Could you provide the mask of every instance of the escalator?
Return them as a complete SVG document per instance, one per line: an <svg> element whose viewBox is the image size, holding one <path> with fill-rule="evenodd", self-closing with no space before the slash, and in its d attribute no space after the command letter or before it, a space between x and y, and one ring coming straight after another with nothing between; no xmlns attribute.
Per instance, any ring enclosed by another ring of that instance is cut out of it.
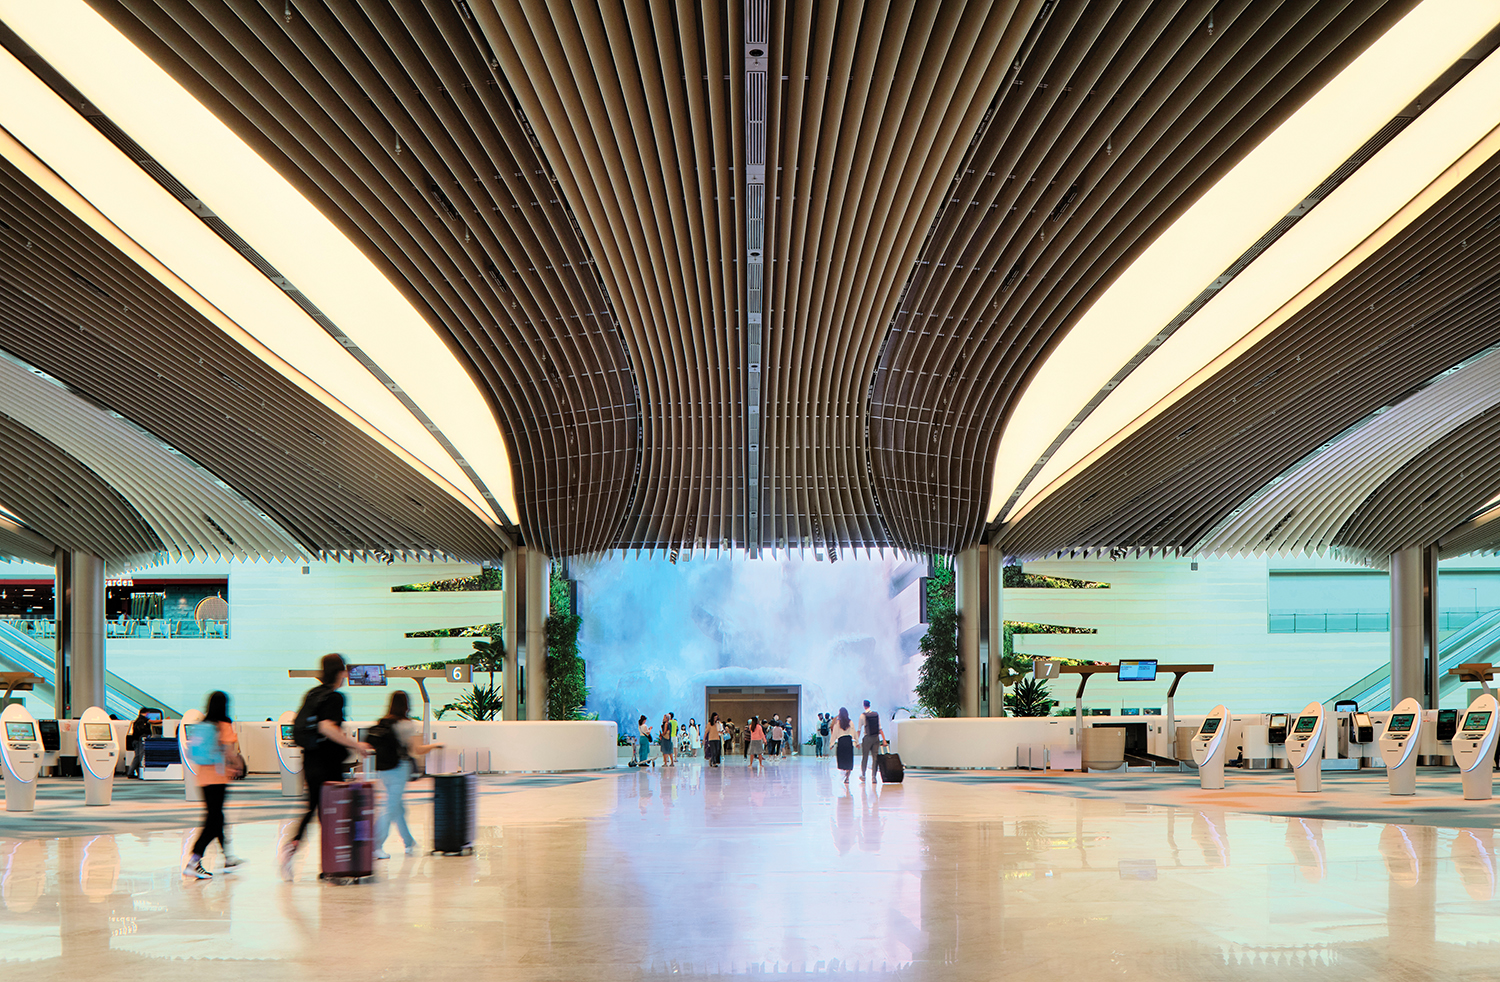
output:
<svg viewBox="0 0 1500 982"><path fill-rule="evenodd" d="M1439 645L1439 694L1447 694L1463 684L1457 676L1449 675L1449 670L1462 664L1492 662L1500 653L1500 608L1486 613L1441 641ZM1328 700L1330 704L1342 700L1355 700L1362 711L1383 711L1391 708L1390 667L1387 663Z"/></svg>
<svg viewBox="0 0 1500 982"><path fill-rule="evenodd" d="M0 622L0 668L29 672L45 680L45 689L55 688L55 653L53 648L38 641L8 623ZM141 706L161 708L167 717L176 718L179 714L168 706L111 672L106 672L106 704L104 709L122 719L133 719Z"/></svg>

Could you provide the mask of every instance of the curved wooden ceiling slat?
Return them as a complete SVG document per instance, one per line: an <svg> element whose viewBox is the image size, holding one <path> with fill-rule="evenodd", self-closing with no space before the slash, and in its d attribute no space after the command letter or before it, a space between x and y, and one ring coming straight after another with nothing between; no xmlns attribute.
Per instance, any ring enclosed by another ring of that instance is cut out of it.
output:
<svg viewBox="0 0 1500 982"><path fill-rule="evenodd" d="M451 5L383 2L347 7L304 4L290 20L277 10L204 1L188 6L137 0L100 0L95 7L223 120L337 224L447 337L482 382L513 451L525 538L552 555L608 549L632 492L636 462L636 390L610 305L548 167L514 108L507 85L476 27Z"/></svg>

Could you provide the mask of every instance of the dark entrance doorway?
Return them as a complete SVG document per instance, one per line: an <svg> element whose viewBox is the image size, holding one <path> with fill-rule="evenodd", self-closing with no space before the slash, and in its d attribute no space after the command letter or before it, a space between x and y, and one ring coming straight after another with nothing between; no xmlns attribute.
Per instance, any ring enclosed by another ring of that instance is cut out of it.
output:
<svg viewBox="0 0 1500 982"><path fill-rule="evenodd" d="M705 709L702 721L704 725L713 712L719 712L721 719L732 720L743 731L745 721L754 715L768 721L774 715L797 721L793 736L799 744L808 736L802 732L800 709L801 685L781 686L705 686ZM732 752L737 754L743 752L742 739L736 742Z"/></svg>

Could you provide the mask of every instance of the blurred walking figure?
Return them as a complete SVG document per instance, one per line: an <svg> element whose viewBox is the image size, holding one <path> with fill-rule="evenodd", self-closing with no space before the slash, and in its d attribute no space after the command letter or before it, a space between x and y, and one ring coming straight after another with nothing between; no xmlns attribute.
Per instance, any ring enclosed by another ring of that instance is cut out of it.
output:
<svg viewBox="0 0 1500 982"><path fill-rule="evenodd" d="M212 874L201 864L209 844L218 839L224 858L224 870L229 871L241 864L242 860L230 854L224 817L224 806L229 782L244 774L244 762L238 751L238 742L228 712L228 695L222 691L215 691L209 696L203 722L193 726L212 726L214 731L208 743L216 744L215 763L197 763L196 780L202 790L205 807L205 820L182 872L184 876L208 880Z"/></svg>
<svg viewBox="0 0 1500 982"><path fill-rule="evenodd" d="M421 724L410 719L410 696L405 690L396 690L391 696L386 715L370 728L369 741L375 753L377 775L385 789L385 800L376 824L374 858L378 860L390 858L384 847L393 820L409 855L416 855L417 843L407 824L404 807L404 792L414 772L415 758L443 745L439 743L421 744L418 739L421 735Z"/></svg>
<svg viewBox="0 0 1500 982"><path fill-rule="evenodd" d="M846 708L841 707L837 717L830 725L830 734L835 749L836 767L844 773L844 783L848 785L853 766L854 746L854 728Z"/></svg>
<svg viewBox="0 0 1500 982"><path fill-rule="evenodd" d="M871 708L869 700L864 700L864 710L861 716L861 725L863 732L861 743L861 781L865 780L866 768L873 758L878 756L884 735L880 725L879 714ZM874 776L878 778L878 761Z"/></svg>

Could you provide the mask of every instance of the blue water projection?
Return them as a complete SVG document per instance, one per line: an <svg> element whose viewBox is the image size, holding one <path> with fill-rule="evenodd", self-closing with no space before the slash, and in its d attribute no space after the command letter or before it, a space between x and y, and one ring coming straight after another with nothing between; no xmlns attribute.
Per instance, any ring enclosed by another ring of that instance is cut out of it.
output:
<svg viewBox="0 0 1500 982"><path fill-rule="evenodd" d="M849 707L852 716L866 698L889 720L895 707L912 705L918 662L915 642L922 632L914 617L916 565L900 560L849 560L833 563L796 559L695 559L681 562L614 557L572 564L583 622L579 646L587 664L588 708L620 723L622 733L633 733L640 714L655 722L670 710L682 721L703 716L704 686L800 684L802 689L801 733L808 733L815 713Z"/></svg>

